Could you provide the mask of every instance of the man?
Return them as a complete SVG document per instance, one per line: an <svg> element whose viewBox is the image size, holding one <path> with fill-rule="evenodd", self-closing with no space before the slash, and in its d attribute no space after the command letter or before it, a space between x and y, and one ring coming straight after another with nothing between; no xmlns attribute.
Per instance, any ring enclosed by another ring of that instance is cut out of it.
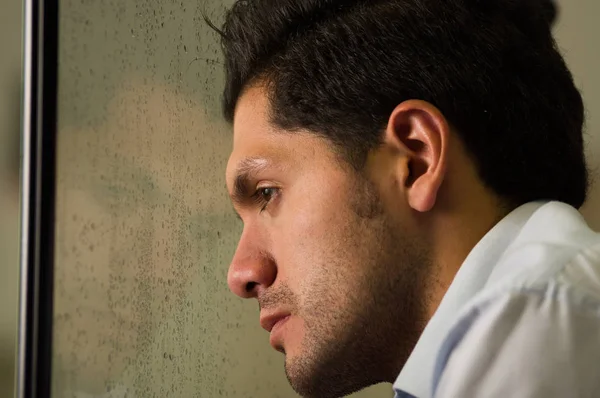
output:
<svg viewBox="0 0 600 398"><path fill-rule="evenodd" d="M586 198L587 178L582 136L584 113L581 97L549 31L554 11L538 1L486 0L256 0L235 2L221 30L226 65L225 116L234 126L233 148L226 172L228 190L245 227L227 277L231 290L239 296L259 300L261 325L270 332L271 346L285 354L286 375L296 391L306 397L340 397L381 381L393 381L396 397L588 397L600 394L600 380L595 365L600 358L600 236L589 229L577 211Z"/></svg>

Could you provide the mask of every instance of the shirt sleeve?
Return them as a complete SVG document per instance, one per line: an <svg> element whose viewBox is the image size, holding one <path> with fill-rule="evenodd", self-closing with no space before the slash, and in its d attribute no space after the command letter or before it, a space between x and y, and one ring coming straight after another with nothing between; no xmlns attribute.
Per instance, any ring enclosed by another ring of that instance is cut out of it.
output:
<svg viewBox="0 0 600 398"><path fill-rule="evenodd" d="M587 297L575 297L568 287L551 286L541 289L532 289L504 294L475 309L453 328L440 353L436 368L433 389L435 398L536 398L593 397L600 396L600 303Z"/></svg>

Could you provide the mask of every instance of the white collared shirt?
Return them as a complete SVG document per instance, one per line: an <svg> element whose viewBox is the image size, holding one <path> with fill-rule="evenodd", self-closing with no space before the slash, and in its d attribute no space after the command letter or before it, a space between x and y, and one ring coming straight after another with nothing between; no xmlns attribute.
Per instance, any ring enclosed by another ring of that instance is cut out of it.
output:
<svg viewBox="0 0 600 398"><path fill-rule="evenodd" d="M600 236L589 228L577 210L561 202L534 202L519 207L497 224L474 248L463 263L435 313L426 327L394 385L397 397L439 398L498 397L600 397Z"/></svg>

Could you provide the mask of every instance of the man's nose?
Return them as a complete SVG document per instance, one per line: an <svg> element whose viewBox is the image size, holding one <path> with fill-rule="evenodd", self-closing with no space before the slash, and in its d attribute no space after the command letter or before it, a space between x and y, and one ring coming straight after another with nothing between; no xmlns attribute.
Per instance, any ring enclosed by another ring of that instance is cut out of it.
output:
<svg viewBox="0 0 600 398"><path fill-rule="evenodd" d="M277 274L277 267L274 261L260 245L262 240L257 236L253 238L249 232L245 230L242 234L228 273L228 284L231 291L242 298L256 298L260 291L270 287L275 281Z"/></svg>

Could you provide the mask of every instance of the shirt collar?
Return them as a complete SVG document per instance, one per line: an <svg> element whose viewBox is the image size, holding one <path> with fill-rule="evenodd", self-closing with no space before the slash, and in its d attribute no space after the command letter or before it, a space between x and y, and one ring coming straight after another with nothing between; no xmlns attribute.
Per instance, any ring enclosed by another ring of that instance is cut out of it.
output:
<svg viewBox="0 0 600 398"><path fill-rule="evenodd" d="M534 212L547 202L532 202L521 206L513 211L498 223L480 240L467 257L458 271L435 313L426 326L401 372L393 385L395 391L408 393L420 398L428 397L430 393L434 366L438 350L450 327L453 323L460 309L485 286L496 264L504 252Z"/></svg>

